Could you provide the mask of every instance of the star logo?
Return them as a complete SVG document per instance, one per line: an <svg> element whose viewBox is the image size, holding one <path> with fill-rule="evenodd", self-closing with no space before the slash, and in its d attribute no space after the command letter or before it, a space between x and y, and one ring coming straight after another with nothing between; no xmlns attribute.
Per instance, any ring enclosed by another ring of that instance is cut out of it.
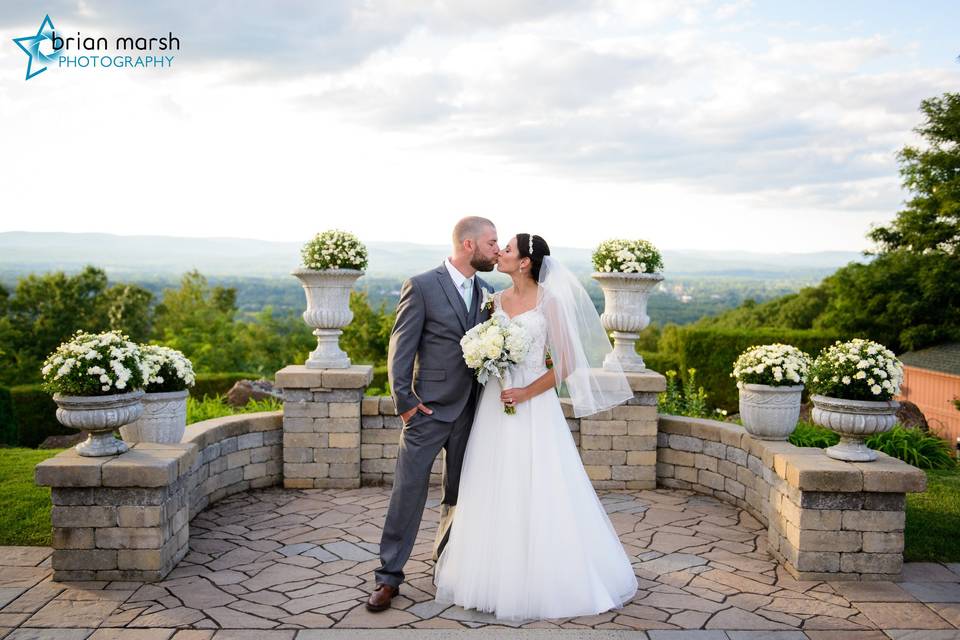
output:
<svg viewBox="0 0 960 640"><path fill-rule="evenodd" d="M47 69L46 65L53 62L57 54L56 50L49 54L45 54L40 51L40 45L46 40L53 41L54 26L48 14L46 15L35 35L22 37L13 39L14 43L28 56L28 61L25 80L29 80ZM34 64L40 68L34 71Z"/></svg>

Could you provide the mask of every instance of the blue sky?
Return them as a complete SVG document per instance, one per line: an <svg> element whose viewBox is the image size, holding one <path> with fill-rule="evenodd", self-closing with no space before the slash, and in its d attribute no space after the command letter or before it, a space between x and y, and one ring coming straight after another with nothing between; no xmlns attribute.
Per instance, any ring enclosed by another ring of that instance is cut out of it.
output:
<svg viewBox="0 0 960 640"><path fill-rule="evenodd" d="M590 246L611 236L644 237L663 247L776 251L862 250L869 226L890 220L903 200L894 153L914 138L920 100L960 87L959 3L570 0L489 0L244 3L134 3L117 0L54 1L43 6L20 0L0 5L0 136L9 150L0 160L0 209L22 213L0 217L0 230L61 230L298 240L330 226L347 228L368 239L442 243L458 216L477 213L495 219L502 236L533 231L562 246ZM184 44L170 70L53 69L25 83L25 57L10 39L35 33L42 16L47 10L58 29L92 35L176 34ZM52 164L49 151L58 145L71 152Z"/></svg>

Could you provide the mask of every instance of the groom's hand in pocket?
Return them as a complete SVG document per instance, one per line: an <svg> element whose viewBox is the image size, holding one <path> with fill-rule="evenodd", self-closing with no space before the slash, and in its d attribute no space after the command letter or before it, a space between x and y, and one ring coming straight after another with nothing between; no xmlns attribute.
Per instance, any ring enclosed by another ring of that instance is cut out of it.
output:
<svg viewBox="0 0 960 640"><path fill-rule="evenodd" d="M400 416L405 426L409 422L415 414L419 411L426 415L430 415L434 412L422 403L417 405L417 406L402 414Z"/></svg>

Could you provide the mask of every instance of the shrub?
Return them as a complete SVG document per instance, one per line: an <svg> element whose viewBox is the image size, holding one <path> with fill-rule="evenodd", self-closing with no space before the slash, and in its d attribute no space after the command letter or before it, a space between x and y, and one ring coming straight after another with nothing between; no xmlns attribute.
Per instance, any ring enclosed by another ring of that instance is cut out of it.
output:
<svg viewBox="0 0 960 640"><path fill-rule="evenodd" d="M388 380L387 365L374 367L373 378L370 384L365 391L365 396L375 396L390 395L389 382Z"/></svg>
<svg viewBox="0 0 960 640"><path fill-rule="evenodd" d="M639 352L642 357L647 368L658 372L665 372L671 370L679 370L680 366L680 362L678 354L674 353L649 351L641 350Z"/></svg>
<svg viewBox="0 0 960 640"><path fill-rule="evenodd" d="M193 398L202 398L206 396L210 396L225 395L233 386L237 381L244 380L255 380L262 377L258 374L254 373L232 372L225 373L201 373L196 375L194 385L191 389L190 393Z"/></svg>
<svg viewBox="0 0 960 640"><path fill-rule="evenodd" d="M365 270L368 263L367 249L355 235L337 230L328 230L319 234L304 246L301 252L304 267L315 270L338 269L350 269Z"/></svg>
<svg viewBox="0 0 960 640"><path fill-rule="evenodd" d="M56 420L56 405L49 394L41 384L11 386L10 391L13 408L13 417L16 427L16 442L18 446L35 448L49 436L75 434L76 430L65 427Z"/></svg>
<svg viewBox="0 0 960 640"><path fill-rule="evenodd" d="M945 440L916 428L907 428L897 424L890 431L872 436L866 440L867 446L875 450L881 451L921 469L948 469L956 467L956 463L949 445Z"/></svg>
<svg viewBox="0 0 960 640"><path fill-rule="evenodd" d="M814 361L810 371L810 393L852 400L887 401L898 393L903 376L902 365L893 353L884 346L869 340L856 339L843 343L837 341L834 345L824 348Z"/></svg>
<svg viewBox="0 0 960 640"><path fill-rule="evenodd" d="M273 398L259 400L251 399L244 407L235 407L226 403L223 397L218 395L214 397L206 396L199 400L190 396L187 401L187 424L192 424L206 420L232 415L269 411L277 411L283 408L282 402Z"/></svg>
<svg viewBox="0 0 960 640"><path fill-rule="evenodd" d="M798 421L795 431L789 436L789 442L799 447L811 447L826 448L834 445L839 442L840 436L836 433L826 428L810 422L802 421Z"/></svg>
<svg viewBox="0 0 960 640"><path fill-rule="evenodd" d="M7 445L16 445L17 441L16 424L14 420L11 393L9 388L5 387L0 387L0 444Z"/></svg>
<svg viewBox="0 0 960 640"><path fill-rule="evenodd" d="M666 390L658 396L658 412L671 415L678 415L701 418L709 417L709 412L707 406L707 394L702 386L697 386L696 369L689 369L687 373L687 380L682 384L678 379L677 372L672 370L666 371ZM720 411L723 416L727 412Z"/></svg>
<svg viewBox="0 0 960 640"><path fill-rule="evenodd" d="M738 407L738 391L734 381L729 375L730 364L736 360L739 354L752 345L774 343L790 344L807 353L817 353L825 346L833 344L840 336L833 332L813 330L801 330L781 328L749 328L737 329L721 328L679 327L672 336L678 352L681 372L693 368L697 370L699 379L714 406L734 412Z"/></svg>

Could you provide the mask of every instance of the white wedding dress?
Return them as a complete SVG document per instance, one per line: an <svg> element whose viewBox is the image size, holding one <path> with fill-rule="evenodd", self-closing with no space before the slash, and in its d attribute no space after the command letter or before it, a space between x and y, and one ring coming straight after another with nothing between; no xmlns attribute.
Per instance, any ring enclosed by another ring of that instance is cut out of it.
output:
<svg viewBox="0 0 960 640"><path fill-rule="evenodd" d="M492 376L482 393L466 449L461 476L456 513L448 542L435 567L436 601L494 613L499 619L530 620L591 615L620 607L632 599L639 587L631 563L586 473L553 388L517 406L515 415L505 415L500 398L501 384ZM540 306L513 318L527 329L534 341L525 360L510 370L511 387L525 387L544 373L548 321ZM510 319L501 308L494 312Z"/></svg>

